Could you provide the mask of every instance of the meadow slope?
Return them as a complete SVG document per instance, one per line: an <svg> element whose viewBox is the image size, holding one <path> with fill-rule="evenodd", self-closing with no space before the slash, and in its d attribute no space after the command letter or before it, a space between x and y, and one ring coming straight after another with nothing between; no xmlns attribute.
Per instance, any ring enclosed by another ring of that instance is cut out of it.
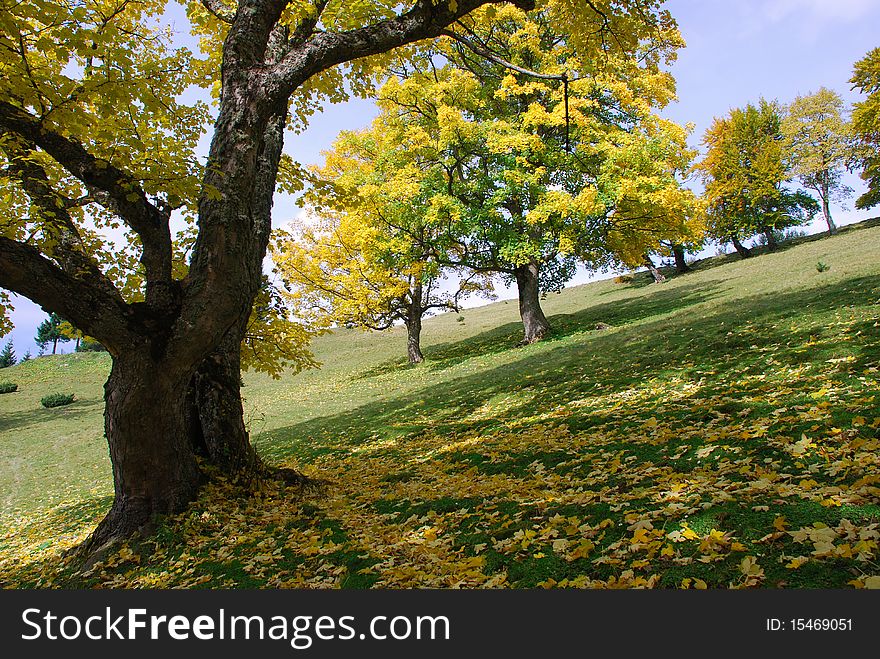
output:
<svg viewBox="0 0 880 659"><path fill-rule="evenodd" d="M638 274L630 282L601 281L548 296L543 305L555 331L550 341L516 348L521 333L515 300L429 319L423 332L426 363L407 366L403 331L376 333L345 330L318 339L313 348L323 368L280 379L246 374L243 394L252 439L265 459L328 481L322 491L303 493L272 482L251 493L225 483L211 485L186 513L166 520L154 539L115 552L86 575L73 574L63 552L86 536L111 501L110 465L102 433L102 386L110 365L106 354L49 356L0 371L0 380L17 382L18 392L0 395L0 578L1 586L247 587L880 587L880 227L874 223L742 261L729 257L701 262L694 271L657 286ZM41 396L58 391L77 394L72 406L48 410L38 405Z"/></svg>

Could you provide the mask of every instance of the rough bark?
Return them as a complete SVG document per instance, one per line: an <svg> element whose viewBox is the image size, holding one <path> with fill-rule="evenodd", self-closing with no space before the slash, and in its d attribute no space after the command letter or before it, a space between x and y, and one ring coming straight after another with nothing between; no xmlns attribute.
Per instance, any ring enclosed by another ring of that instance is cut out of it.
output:
<svg viewBox="0 0 880 659"><path fill-rule="evenodd" d="M190 372L175 365L153 359L149 344L131 348L124 356L114 356L110 375L105 385L105 428L113 468L114 500L111 509L82 548L91 556L116 542L139 532L148 534L159 515L172 514L182 510L194 497L201 483L201 475L193 450L187 439L184 418L184 408Z"/></svg>
<svg viewBox="0 0 880 659"><path fill-rule="evenodd" d="M405 322L407 333L407 353L410 364L422 363L425 360L420 347L420 336L422 328L422 315L420 305L413 303L410 306L408 315Z"/></svg>
<svg viewBox="0 0 880 659"><path fill-rule="evenodd" d="M187 397L188 433L195 451L204 458L206 462L228 477L249 478L255 476L261 465L258 457L250 442L249 436L244 422L240 388L241 382L240 358L241 328L233 328L218 348L201 362L191 378Z"/></svg>
<svg viewBox="0 0 880 659"><path fill-rule="evenodd" d="M676 271L680 274L684 274L692 270L686 261L686 255L685 250L681 245L673 244L671 250L674 256Z"/></svg>
<svg viewBox="0 0 880 659"><path fill-rule="evenodd" d="M748 258L752 256L751 250L743 245L736 236L732 236L731 240L737 252L742 259Z"/></svg>
<svg viewBox="0 0 880 659"><path fill-rule="evenodd" d="M645 254L643 258L644 258L644 263L655 283L662 283L666 281L665 277L654 264L649 254Z"/></svg>
<svg viewBox="0 0 880 659"><path fill-rule="evenodd" d="M540 306L539 275L539 269L538 264L533 262L516 268L514 272L518 288L519 308L524 330L523 344L530 344L541 340L549 334L551 328Z"/></svg>

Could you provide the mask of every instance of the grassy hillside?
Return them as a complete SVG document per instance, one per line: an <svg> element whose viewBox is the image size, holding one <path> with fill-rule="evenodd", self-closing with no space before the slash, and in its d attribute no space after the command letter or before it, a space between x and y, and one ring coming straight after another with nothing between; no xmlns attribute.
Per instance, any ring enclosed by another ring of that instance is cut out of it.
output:
<svg viewBox="0 0 880 659"><path fill-rule="evenodd" d="M880 356L880 227L867 226L744 261L725 258L702 262L694 272L651 286L641 274L628 284L605 280L549 296L543 306L555 329L552 340L522 348L515 300L430 319L424 329L426 364L406 366L404 333L338 332L315 342L322 369L275 381L262 376L245 376L246 413L254 442L266 459L330 481L323 492L303 494L271 484L253 496L215 485L187 513L167 521L154 544L120 551L82 580L67 573L59 554L85 536L110 503L110 468L102 432L102 385L110 365L105 354L48 357L0 371L0 381L15 381L20 391L0 396L0 583L5 585L260 586L600 586L879 586L880 494L880 403L877 399ZM38 399L55 391L75 393L79 401L67 407L43 410Z"/></svg>

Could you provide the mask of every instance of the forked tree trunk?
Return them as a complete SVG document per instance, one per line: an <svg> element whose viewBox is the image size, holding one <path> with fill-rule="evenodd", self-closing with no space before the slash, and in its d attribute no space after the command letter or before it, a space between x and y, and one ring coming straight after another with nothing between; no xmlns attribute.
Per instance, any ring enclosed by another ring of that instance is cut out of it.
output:
<svg viewBox="0 0 880 659"><path fill-rule="evenodd" d="M644 258L644 263L653 279L655 283L662 283L666 281L665 277L657 268L648 254L645 254L643 258Z"/></svg>
<svg viewBox="0 0 880 659"><path fill-rule="evenodd" d="M548 335L551 328L540 306L539 277L539 269L537 263L530 263L516 268L514 272L518 289L519 309L524 328L523 344L529 344L539 341Z"/></svg>
<svg viewBox="0 0 880 659"><path fill-rule="evenodd" d="M424 357L421 351L420 344L420 336L422 328L422 320L421 305L417 302L413 302L409 308L407 317L405 322L407 331L407 353L410 364L420 363L424 361Z"/></svg>
<svg viewBox="0 0 880 659"><path fill-rule="evenodd" d="M824 218L828 227L828 235L834 235L837 230L836 226L833 221L827 196L823 195L821 202L822 210Z"/></svg>
<svg viewBox="0 0 880 659"><path fill-rule="evenodd" d="M686 255L685 250L681 245L673 244L671 250L674 256L676 271L680 274L688 273L691 269L686 262Z"/></svg>
<svg viewBox="0 0 880 659"><path fill-rule="evenodd" d="M751 250L745 247L739 240L736 236L732 236L731 240L737 252L742 259L748 258L752 256Z"/></svg>
<svg viewBox="0 0 880 659"><path fill-rule="evenodd" d="M157 516L180 512L194 498L201 482L201 476L192 447L187 438L185 418L186 393L191 373L185 369L151 358L149 347L137 346L122 355L114 356L110 375L105 385L105 432L109 447L113 471L115 498L110 510L83 547L88 554L93 555L103 547L139 532L149 532Z"/></svg>
<svg viewBox="0 0 880 659"><path fill-rule="evenodd" d="M766 239L767 246L769 251L776 251L778 248L778 243L773 229L769 228L764 228L762 231Z"/></svg>

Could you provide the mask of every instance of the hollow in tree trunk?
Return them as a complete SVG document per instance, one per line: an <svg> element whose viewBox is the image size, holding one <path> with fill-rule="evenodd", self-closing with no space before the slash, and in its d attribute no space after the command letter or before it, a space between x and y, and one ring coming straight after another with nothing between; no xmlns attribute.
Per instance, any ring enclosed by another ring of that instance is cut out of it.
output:
<svg viewBox="0 0 880 659"><path fill-rule="evenodd" d="M240 388L241 384L240 349L244 330L239 326L232 328L215 351L207 356L199 365L190 382L187 399L188 425L188 434L197 453L203 456L208 463L222 471L225 476L250 476L260 467L260 460L250 443L249 436L244 422Z"/></svg>
<svg viewBox="0 0 880 659"><path fill-rule="evenodd" d="M752 256L751 250L743 245L736 236L732 236L731 241L740 257L743 259L748 258Z"/></svg>
<svg viewBox="0 0 880 659"><path fill-rule="evenodd" d="M655 283L662 283L666 281L665 277L654 264L649 254L645 254L643 258L644 258L644 263L653 279Z"/></svg>
<svg viewBox="0 0 880 659"><path fill-rule="evenodd" d="M689 272L691 270L686 261L686 256L685 249L681 245L673 244L671 250L673 254L677 273L682 274Z"/></svg>
<svg viewBox="0 0 880 659"><path fill-rule="evenodd" d="M549 333L551 328L540 306L539 277L538 263L533 262L528 264L517 267L514 272L518 288L519 308L524 330L523 344L530 344L545 338Z"/></svg>

